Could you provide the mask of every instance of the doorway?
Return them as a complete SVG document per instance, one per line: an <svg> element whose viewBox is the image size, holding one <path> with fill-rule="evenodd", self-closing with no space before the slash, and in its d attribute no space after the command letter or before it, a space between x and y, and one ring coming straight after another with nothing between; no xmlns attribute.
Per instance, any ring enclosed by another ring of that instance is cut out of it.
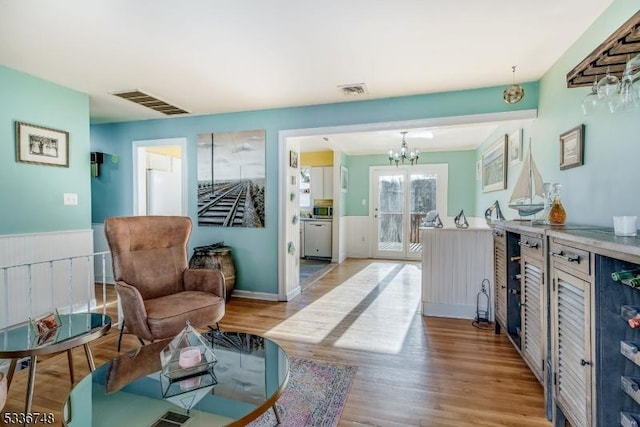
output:
<svg viewBox="0 0 640 427"><path fill-rule="evenodd" d="M447 216L448 164L432 164L401 167L387 166L370 168L371 232L372 252L374 258L397 259L421 259L422 250L420 223L429 211L437 211L443 218Z"/></svg>
<svg viewBox="0 0 640 427"><path fill-rule="evenodd" d="M163 139L138 141L133 142L133 172L134 215L174 215L187 216L186 163L186 138Z"/></svg>

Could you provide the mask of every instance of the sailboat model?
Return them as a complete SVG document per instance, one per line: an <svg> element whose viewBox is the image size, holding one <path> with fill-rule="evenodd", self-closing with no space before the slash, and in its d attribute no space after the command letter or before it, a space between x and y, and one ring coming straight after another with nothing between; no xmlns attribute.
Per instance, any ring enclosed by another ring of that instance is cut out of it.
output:
<svg viewBox="0 0 640 427"><path fill-rule="evenodd" d="M529 151L523 165L521 173L514 189L508 206L513 209L517 210L520 216L528 216L533 215L543 210L545 206L543 202L534 203L533 198L537 195L544 199L543 188L543 181L541 176L533 159L531 149L531 141L529 141Z"/></svg>

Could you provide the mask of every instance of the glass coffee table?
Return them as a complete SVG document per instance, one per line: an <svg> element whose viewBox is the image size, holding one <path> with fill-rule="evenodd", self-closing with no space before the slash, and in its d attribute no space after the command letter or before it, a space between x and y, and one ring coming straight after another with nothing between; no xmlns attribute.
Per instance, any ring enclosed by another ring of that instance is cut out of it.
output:
<svg viewBox="0 0 640 427"><path fill-rule="evenodd" d="M17 362L20 358L29 357L29 375L26 394L25 413L30 413L33 396L37 361L37 356L67 351L71 383L74 383L73 363L71 350L76 347L83 346L90 371L95 369L92 353L88 343L106 334L111 326L111 319L105 315L94 313L79 313L75 314L59 314L60 326L44 337L36 334L30 322L23 323L0 329L0 359L12 359L7 376L7 387L10 386Z"/></svg>
<svg viewBox="0 0 640 427"><path fill-rule="evenodd" d="M136 425L159 427L185 425L190 427L203 426L244 426L271 408L275 413L276 421L280 422L275 403L285 389L289 375L289 363L285 352L280 346L264 337L243 333L214 331L203 335L208 339L217 360L211 369L204 375L183 380L170 388L166 388L166 380L161 371L160 352L171 340L159 341L126 353L99 367L76 385L70 393L63 409L63 423L70 427L129 425Z"/></svg>

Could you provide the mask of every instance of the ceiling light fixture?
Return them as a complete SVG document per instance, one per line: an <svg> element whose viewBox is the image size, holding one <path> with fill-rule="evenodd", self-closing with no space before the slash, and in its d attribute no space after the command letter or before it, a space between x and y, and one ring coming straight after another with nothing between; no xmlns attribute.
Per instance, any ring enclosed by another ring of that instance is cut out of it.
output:
<svg viewBox="0 0 640 427"><path fill-rule="evenodd" d="M402 131L402 141L400 150L398 152L394 152L391 148L388 153L388 158L391 165L394 161L397 168L400 162L404 163L405 160L409 160L412 166L417 163L419 156L419 150L410 151L406 142L405 139L407 131Z"/></svg>
<svg viewBox="0 0 640 427"><path fill-rule="evenodd" d="M522 100L525 94L524 88L520 85L515 83L515 72L516 66L512 66L513 78L513 85L505 89L503 93L503 97L506 103L510 104L514 104Z"/></svg>

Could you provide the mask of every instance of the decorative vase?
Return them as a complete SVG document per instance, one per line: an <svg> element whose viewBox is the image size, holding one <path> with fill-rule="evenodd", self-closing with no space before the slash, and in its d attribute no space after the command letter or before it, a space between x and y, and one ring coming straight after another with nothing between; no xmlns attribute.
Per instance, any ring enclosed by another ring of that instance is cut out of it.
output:
<svg viewBox="0 0 640 427"><path fill-rule="evenodd" d="M553 202L550 209L548 218L550 224L556 225L560 225L565 224L566 220L566 212L561 202L561 198L560 197L562 185L560 184L554 184L553 187L554 196L553 197Z"/></svg>

